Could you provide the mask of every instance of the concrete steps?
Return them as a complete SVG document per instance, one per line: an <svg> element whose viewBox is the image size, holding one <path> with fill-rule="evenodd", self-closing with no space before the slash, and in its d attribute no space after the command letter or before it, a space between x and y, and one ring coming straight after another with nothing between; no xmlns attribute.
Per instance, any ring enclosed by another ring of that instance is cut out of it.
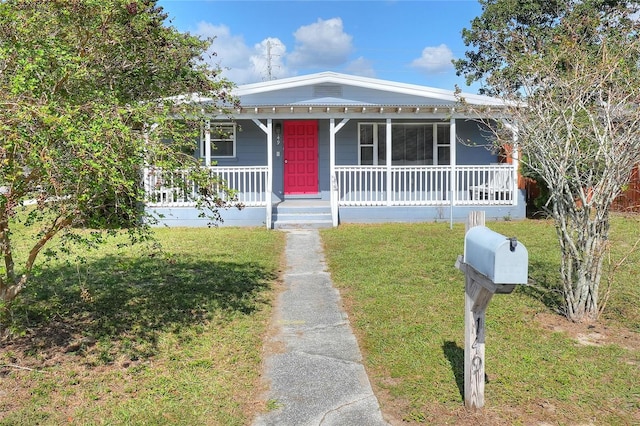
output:
<svg viewBox="0 0 640 426"><path fill-rule="evenodd" d="M332 227L332 223L331 210L329 201L304 199L297 200L287 200L273 206L272 217L274 229L315 229Z"/></svg>

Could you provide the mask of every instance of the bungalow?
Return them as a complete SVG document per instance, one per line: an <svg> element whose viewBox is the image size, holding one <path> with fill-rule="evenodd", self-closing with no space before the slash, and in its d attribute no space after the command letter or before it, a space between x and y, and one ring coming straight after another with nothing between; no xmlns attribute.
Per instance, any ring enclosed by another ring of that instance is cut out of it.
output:
<svg viewBox="0 0 640 426"><path fill-rule="evenodd" d="M226 117L214 117L204 126L197 154L211 171L225 179L229 186L237 190L239 199L245 206L243 210L229 209L221 212L225 225L279 228L294 226L336 226L340 223L355 223L464 220L470 210L485 210L487 218L523 218L525 214L524 192L518 188L518 163L516 154L507 162L492 147L487 135L452 91L329 72L237 86L235 92L241 104L234 112L234 121L225 121ZM179 226L206 226L207 220L199 216L189 185L176 185L159 171L151 167L145 170L144 181L147 197L146 210L161 217L161 223ZM499 117L504 103L494 98L464 93L467 106L482 107L489 117Z"/></svg>

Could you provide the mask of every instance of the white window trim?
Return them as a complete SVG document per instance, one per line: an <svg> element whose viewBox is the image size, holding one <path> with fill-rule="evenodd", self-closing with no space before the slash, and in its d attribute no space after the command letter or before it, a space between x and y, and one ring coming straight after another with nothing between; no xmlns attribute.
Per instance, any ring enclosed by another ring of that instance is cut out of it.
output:
<svg viewBox="0 0 640 426"><path fill-rule="evenodd" d="M373 151L373 166L378 165L378 145L379 141L378 136L378 125L385 125L385 123L371 122L358 122L358 165L362 165L362 147L372 147ZM373 135L373 145L363 145L361 142L361 129L362 125L373 126L372 137Z"/></svg>
<svg viewBox="0 0 640 426"><path fill-rule="evenodd" d="M448 127L451 132L450 123L436 122L410 122L394 123L392 122L391 126L409 126L414 125L425 126L429 125L432 126L433 136L432 140L433 164L431 165L439 165L438 148L443 147L447 147L451 150L450 140L445 140L441 142L438 139L438 126ZM374 122L360 122L358 125L358 164L361 165L362 161L361 155L362 151L362 147L369 147L372 145L362 145L360 135L361 133L361 125L373 125L373 165L379 165L378 160L378 126L386 126L386 123ZM393 145L393 140L389 142Z"/></svg>
<svg viewBox="0 0 640 426"><path fill-rule="evenodd" d="M439 148L446 147L450 150L449 154L449 158L451 158L451 149L450 138L443 138L446 139L442 142L438 140L438 128L440 126L449 128L449 132L451 132L451 127L450 123L433 123L433 127L434 155L434 165L440 165L439 156Z"/></svg>
<svg viewBox="0 0 640 426"><path fill-rule="evenodd" d="M224 139L211 137L210 141L212 145L211 150L211 158L227 159L232 158L236 158L237 136L237 127L236 123L228 122L210 122L210 129L215 129L216 127L229 128L229 137ZM232 155L215 155L215 144L220 141L232 141ZM205 144L207 139L205 133L207 130L205 123L201 126L200 143L200 158L206 158L206 148Z"/></svg>

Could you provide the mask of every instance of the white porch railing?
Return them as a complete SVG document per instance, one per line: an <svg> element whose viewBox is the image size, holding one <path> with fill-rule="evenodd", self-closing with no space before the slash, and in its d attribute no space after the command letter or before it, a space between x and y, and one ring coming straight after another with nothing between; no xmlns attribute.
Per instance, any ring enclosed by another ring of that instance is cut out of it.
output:
<svg viewBox="0 0 640 426"><path fill-rule="evenodd" d="M147 205L153 207L182 207L195 206L199 196L197 187L194 182L188 179L188 175L185 171L167 172L157 168L149 167L144 169L143 179ZM236 167L219 167L215 166L209 168L210 174L223 180L228 188L236 190L238 201L247 206L267 206L268 166Z"/></svg>
<svg viewBox="0 0 640 426"><path fill-rule="evenodd" d="M452 166L392 166L390 170L391 176L387 176L389 169L385 166L335 166L338 201L339 206L378 206L389 205L400 206L423 205L495 205L515 205L517 185L515 171L512 165L501 165L471 166L456 166L452 177Z"/></svg>

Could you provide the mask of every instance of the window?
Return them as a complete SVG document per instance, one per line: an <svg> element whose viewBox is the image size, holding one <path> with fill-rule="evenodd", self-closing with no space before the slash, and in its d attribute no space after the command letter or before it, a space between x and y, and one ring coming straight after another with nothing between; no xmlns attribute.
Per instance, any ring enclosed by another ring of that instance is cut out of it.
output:
<svg viewBox="0 0 640 426"><path fill-rule="evenodd" d="M392 165L448 165L450 161L450 125L446 123L406 123L392 124ZM386 165L386 123L359 123L359 165Z"/></svg>
<svg viewBox="0 0 640 426"><path fill-rule="evenodd" d="M216 158L235 157L236 153L236 125L233 123L212 123L210 125L211 155L212 158ZM200 142L200 155L203 159L206 155L206 148L205 144L206 140L205 135L205 126L202 127Z"/></svg>
<svg viewBox="0 0 640 426"><path fill-rule="evenodd" d="M386 156L386 132L384 124L372 123L359 123L359 164L364 165L382 165L386 164L385 160Z"/></svg>
<svg viewBox="0 0 640 426"><path fill-rule="evenodd" d="M437 154L437 165L450 165L450 126L447 122L447 124L434 124L434 134L436 138Z"/></svg>

